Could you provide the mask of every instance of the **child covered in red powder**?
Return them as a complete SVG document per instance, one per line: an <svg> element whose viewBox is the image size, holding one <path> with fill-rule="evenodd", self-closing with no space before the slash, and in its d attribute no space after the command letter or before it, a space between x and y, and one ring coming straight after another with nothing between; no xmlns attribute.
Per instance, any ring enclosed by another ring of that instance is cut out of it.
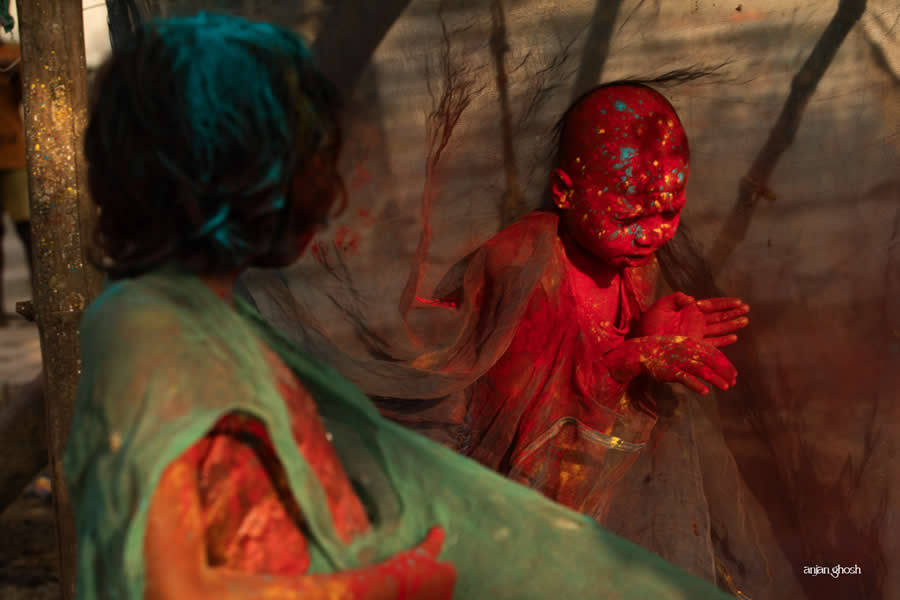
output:
<svg viewBox="0 0 900 600"><path fill-rule="evenodd" d="M493 469L601 522L616 484L643 449L656 422L655 411L629 391L636 380L677 383L704 395L710 385L725 391L736 382L736 370L718 348L736 342L736 332L747 325L749 307L737 298L694 299L678 292L655 301L659 269L655 253L674 237L684 205L689 166L688 139L677 113L663 95L645 84L627 81L601 85L576 100L560 121L557 164L550 177L551 207L532 213L500 232L450 273L431 299L418 298L411 315L428 325L419 340L425 349L399 368L395 362L338 359L339 368L374 397L385 415L414 428Z"/></svg>
<svg viewBox="0 0 900 600"><path fill-rule="evenodd" d="M637 408L627 392L630 382L642 374L661 382L679 383L698 393L708 393L707 383L725 391L736 382L736 370L716 347L735 342L735 331L746 325L748 308L739 299L723 298L698 301L678 292L654 302L658 270L655 253L674 236L684 204L689 165L688 139L673 106L658 92L641 84L620 83L601 86L577 100L561 121L558 162L551 175L550 188L555 212L534 212L487 243L488 262L501 264L535 239L552 233L550 257L508 347L494 365L474 384L468 395L468 419L472 432L466 454L576 510L602 520L614 486L645 445L656 417Z"/></svg>

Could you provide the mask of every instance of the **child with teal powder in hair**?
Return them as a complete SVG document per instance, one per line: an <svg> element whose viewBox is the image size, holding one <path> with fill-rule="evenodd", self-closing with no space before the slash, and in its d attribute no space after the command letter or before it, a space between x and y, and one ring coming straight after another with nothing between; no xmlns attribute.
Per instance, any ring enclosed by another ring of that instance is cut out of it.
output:
<svg viewBox="0 0 900 600"><path fill-rule="evenodd" d="M380 417L365 395L327 366L300 352L232 294L236 277L249 266L285 266L298 258L343 191L336 169L341 145L335 92L312 64L302 43L288 31L231 17L201 15L190 19L157 21L141 27L99 72L85 145L91 191L98 208L97 263L110 276L108 288L88 309L81 324L83 369L64 470L74 503L78 543L78 597L130 599L462 599L617 598L629 600L725 597L715 588L602 529L596 523Z"/></svg>

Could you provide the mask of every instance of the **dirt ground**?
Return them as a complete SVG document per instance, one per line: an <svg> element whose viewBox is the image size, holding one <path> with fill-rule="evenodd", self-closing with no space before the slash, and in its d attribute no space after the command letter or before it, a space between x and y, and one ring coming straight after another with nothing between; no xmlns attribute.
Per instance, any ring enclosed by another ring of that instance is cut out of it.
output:
<svg viewBox="0 0 900 600"><path fill-rule="evenodd" d="M58 571L55 524L52 502L23 495L0 515L0 600L57 600L59 596Z"/></svg>
<svg viewBox="0 0 900 600"><path fill-rule="evenodd" d="M55 522L52 503L23 494L16 502L0 514L0 600L59 600L57 565ZM0 383L19 383L30 379L40 370L40 352L36 326L23 322L19 316L13 316L9 327L0 329ZM28 273L23 251L11 224L6 220L6 232L1 241L5 262L1 275L4 290L2 311L14 314L16 302L30 297Z"/></svg>

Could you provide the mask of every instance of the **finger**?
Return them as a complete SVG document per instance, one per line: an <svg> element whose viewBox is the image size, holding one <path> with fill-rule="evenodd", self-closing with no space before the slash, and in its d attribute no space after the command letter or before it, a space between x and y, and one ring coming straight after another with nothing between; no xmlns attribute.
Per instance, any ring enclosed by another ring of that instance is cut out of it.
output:
<svg viewBox="0 0 900 600"><path fill-rule="evenodd" d="M732 382L736 379L737 371L733 364L720 351L713 347L707 345L707 354L703 361L705 367L709 369L722 380L726 382Z"/></svg>
<svg viewBox="0 0 900 600"><path fill-rule="evenodd" d="M705 337L703 342L709 345L716 347L722 347L734 344L737 340L738 336L734 334L717 337Z"/></svg>
<svg viewBox="0 0 900 600"><path fill-rule="evenodd" d="M717 377L718 381L729 382L733 380L736 375L736 369L724 354L716 348L705 343L693 343L691 351L690 360L685 362L682 368L690 368L691 373L700 377L716 385L717 381L706 375L713 375Z"/></svg>
<svg viewBox="0 0 900 600"><path fill-rule="evenodd" d="M704 333L706 337L719 336L732 333L746 327L749 323L749 319L745 317L742 317L717 323L707 323Z"/></svg>
<svg viewBox="0 0 900 600"><path fill-rule="evenodd" d="M730 386L731 374L719 374L711 365L707 365L699 362L684 365L684 370L699 378L708 382L722 390L726 390Z"/></svg>
<svg viewBox="0 0 900 600"><path fill-rule="evenodd" d="M726 390L730 388L732 384L731 377L727 380L714 373L710 371L704 374L705 379L711 383L716 387L721 390Z"/></svg>
<svg viewBox="0 0 900 600"><path fill-rule="evenodd" d="M417 598L427 598L435 600L452 600L457 577L457 572L455 566L447 562L437 562L430 573L428 579L425 583L423 588L420 588L415 596Z"/></svg>
<svg viewBox="0 0 900 600"><path fill-rule="evenodd" d="M743 307L735 309L712 312L705 312L704 314L707 324L715 323L739 318L745 315L749 312L749 307Z"/></svg>
<svg viewBox="0 0 900 600"><path fill-rule="evenodd" d="M746 308L745 312L749 312L749 306L740 299L738 298L712 298L702 300L697 303L698 307L704 312L715 312L719 311Z"/></svg>
<svg viewBox="0 0 900 600"><path fill-rule="evenodd" d="M423 552L434 558L437 558L442 549L445 538L444 529L438 526L432 528L428 533L424 541L417 547L417 551Z"/></svg>
<svg viewBox="0 0 900 600"><path fill-rule="evenodd" d="M709 393L709 388L696 378L685 371L679 370L674 373L674 379L685 386L692 391L704 395Z"/></svg>
<svg viewBox="0 0 900 600"><path fill-rule="evenodd" d="M745 304L740 298L724 297L722 298L709 298L698 301L698 306L705 311L711 311L726 310L740 307Z"/></svg>

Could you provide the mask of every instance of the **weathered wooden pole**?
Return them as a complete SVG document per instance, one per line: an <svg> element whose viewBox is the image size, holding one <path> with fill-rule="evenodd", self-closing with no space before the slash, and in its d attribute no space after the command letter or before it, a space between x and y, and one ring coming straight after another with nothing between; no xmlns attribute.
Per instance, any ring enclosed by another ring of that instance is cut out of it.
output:
<svg viewBox="0 0 900 600"><path fill-rule="evenodd" d="M34 304L42 351L49 462L52 470L60 559L61 597L66 600L75 598L75 536L69 496L63 481L62 462L80 370L79 323L84 307L99 293L103 277L85 261L85 245L90 242L94 211L87 192L86 166L82 154L82 140L87 110L87 75L84 44L82 3L77 0L17 0L21 44L28 174L34 259Z"/></svg>

